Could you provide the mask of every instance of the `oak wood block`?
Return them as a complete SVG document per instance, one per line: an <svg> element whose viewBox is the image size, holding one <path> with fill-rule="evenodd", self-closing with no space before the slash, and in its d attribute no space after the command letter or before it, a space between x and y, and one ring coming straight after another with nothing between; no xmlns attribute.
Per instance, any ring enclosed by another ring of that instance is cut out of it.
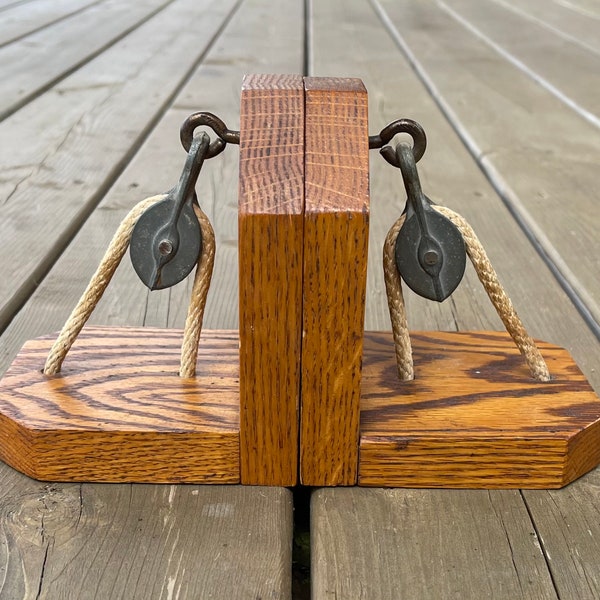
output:
<svg viewBox="0 0 600 600"><path fill-rule="evenodd" d="M302 77L298 75L249 75L243 79L240 122L239 240L240 334L240 399L241 471L243 484L296 485L298 468L298 408L299 404L302 315L302 280L304 181L304 90Z"/></svg>
<svg viewBox="0 0 600 600"><path fill-rule="evenodd" d="M553 377L550 383L538 383L531 378L520 354L507 334L496 332L420 332L411 334L416 370L414 382L400 382L397 378L391 333L368 332L366 336L361 405L361 424L359 484L369 486L484 488L558 488L574 480L600 463L600 401L566 350L545 342L538 343Z"/></svg>
<svg viewBox="0 0 600 600"><path fill-rule="evenodd" d="M303 315L301 440L301 482L307 485L353 485L357 479L359 402L364 321L369 217L367 92L360 80L335 78L305 78L305 144L304 294Z"/></svg>
<svg viewBox="0 0 600 600"><path fill-rule="evenodd" d="M183 380L178 374L182 332L177 330L90 327L83 330L67 358L60 375L48 378L40 371L55 336L46 336L27 342L0 383L0 459L35 479L55 481L80 481L178 483L239 483L238 336L232 331L212 331L204 333L200 346L197 377Z"/></svg>

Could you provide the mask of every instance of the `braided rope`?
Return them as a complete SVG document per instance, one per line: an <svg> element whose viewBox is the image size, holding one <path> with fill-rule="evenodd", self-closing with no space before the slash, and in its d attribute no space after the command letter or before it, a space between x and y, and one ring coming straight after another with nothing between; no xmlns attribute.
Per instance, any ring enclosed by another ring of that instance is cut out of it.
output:
<svg viewBox="0 0 600 600"><path fill-rule="evenodd" d="M45 375L52 376L60 372L63 361L109 284L129 245L133 229L142 213L151 206L164 199L167 195L161 194L143 200L132 209L121 223L111 241L105 254L75 308L74 308L49 352L43 371ZM207 217L198 207L194 207L202 230L203 242L202 258L196 272L192 293L192 299L186 322L182 352L181 371L183 376L194 376L197 351L197 344L199 340L206 297L213 269L215 248L214 232ZM200 320L196 323L192 322L194 317ZM195 354L192 346L196 342Z"/></svg>
<svg viewBox="0 0 600 600"><path fill-rule="evenodd" d="M194 209L201 227L203 244L200 261L196 270L192 292L184 329L184 335L182 344L181 357L180 376L190 378L195 376L198 348L207 296L212 276L216 246L215 241L214 231L208 218L196 204Z"/></svg>
<svg viewBox="0 0 600 600"><path fill-rule="evenodd" d="M523 356L534 379L541 382L550 381L551 377L546 363L539 350L518 316L510 299L499 281L498 277L482 245L472 228L464 218L448 208L435 205L435 209L450 220L459 230L465 242L467 253L484 288L509 334ZM395 241L404 221L403 215L392 227L388 233L384 246L384 272L395 345L398 372L401 380L413 379L412 354L401 287L401 282L395 262Z"/></svg>
<svg viewBox="0 0 600 600"><path fill-rule="evenodd" d="M400 276L396 266L395 253L395 245L397 236L405 220L404 213L394 224L387 234L384 245L383 256L384 278L394 340L398 374L401 381L408 381L414 379L414 373L411 342L408 327Z"/></svg>

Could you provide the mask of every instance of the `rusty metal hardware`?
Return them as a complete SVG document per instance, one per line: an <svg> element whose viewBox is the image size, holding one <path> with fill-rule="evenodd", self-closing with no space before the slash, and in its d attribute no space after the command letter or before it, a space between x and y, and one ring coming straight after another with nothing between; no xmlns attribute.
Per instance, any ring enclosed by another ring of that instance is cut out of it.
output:
<svg viewBox="0 0 600 600"><path fill-rule="evenodd" d="M423 194L416 166L417 161L422 157L426 146L425 134L422 128L413 121L402 119L391 124L378 136L369 137L370 147L381 147L380 152L387 162L400 168L407 194L407 203L404 213L406 217L397 237L395 247L396 265L401 277L414 292L428 299L442 302L456 289L463 277L466 264L466 253L464 241L459 231L453 223L434 209L432 201ZM407 132L413 137L413 146L403 143L398 143L394 149L388 144L396 133Z"/></svg>
<svg viewBox="0 0 600 600"><path fill-rule="evenodd" d="M162 289L173 286L183 280L198 262L202 246L202 233L194 211L194 204L198 204L194 188L204 161L221 153L228 144L239 144L239 132L228 129L224 122L214 114L207 112L198 112L189 116L182 125L180 131L181 142L188 154L184 167L177 186L168 192L167 197L149 208L140 217L133 230L130 245L130 255L134 269L144 284L152 290ZM195 136L195 130L203 125L212 129L217 137L211 142L209 137L204 131Z"/></svg>
<svg viewBox="0 0 600 600"><path fill-rule="evenodd" d="M380 153L389 163L400 169L400 164L397 162L394 150L388 145L397 134L405 133L410 135L413 141L412 151L414 156L415 163L421 159L426 149L427 141L425 132L419 123L411 119L401 118L390 123L382 129L380 133L376 135L369 136L369 149L380 149Z"/></svg>
<svg viewBox="0 0 600 600"><path fill-rule="evenodd" d="M182 125L180 131L180 136L181 142L186 151L189 151L194 137L194 133L195 129L201 126L209 126L217 136L217 139L211 143L206 158L211 158L222 152L227 144L239 145L240 141L240 132L228 129L224 122L217 116L209 112L196 112L189 116Z"/></svg>
<svg viewBox="0 0 600 600"><path fill-rule="evenodd" d="M202 245L202 233L192 204L197 203L194 188L203 163L210 149L210 138L206 133L202 133L192 140L185 164L177 186L168 192L167 197L149 208L141 216L133 229L130 246L130 257L135 270L142 281L149 289L154 290L166 288L182 281L191 271L198 260Z"/></svg>

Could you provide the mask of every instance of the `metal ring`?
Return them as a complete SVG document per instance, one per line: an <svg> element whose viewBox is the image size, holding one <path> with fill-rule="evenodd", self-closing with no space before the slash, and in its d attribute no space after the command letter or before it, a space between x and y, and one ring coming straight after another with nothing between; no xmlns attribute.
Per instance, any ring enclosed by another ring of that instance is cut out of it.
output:
<svg viewBox="0 0 600 600"><path fill-rule="evenodd" d="M186 151L190 149L196 128L202 126L209 126L218 137L210 145L206 158L211 158L223 151L227 143L235 144L239 144L239 131L229 130L223 121L214 114L207 112L198 112L192 114L185 120L180 129L180 136L181 142Z"/></svg>
<svg viewBox="0 0 600 600"><path fill-rule="evenodd" d="M400 133L407 133L412 137L413 141L412 151L416 163L424 156L427 145L427 140L425 132L420 124L411 119L399 119L392 122L382 129L379 135L369 136L369 149L380 148L383 156L391 164L399 168L400 166L395 156L395 152L389 152L385 151L385 146L392 140L394 136Z"/></svg>

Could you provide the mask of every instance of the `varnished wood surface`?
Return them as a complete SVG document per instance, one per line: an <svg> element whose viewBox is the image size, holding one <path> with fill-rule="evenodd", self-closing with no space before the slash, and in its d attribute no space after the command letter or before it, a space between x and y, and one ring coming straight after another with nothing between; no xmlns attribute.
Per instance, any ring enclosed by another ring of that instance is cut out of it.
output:
<svg viewBox="0 0 600 600"><path fill-rule="evenodd" d="M368 332L365 339L361 408L359 484L384 487L513 488L559 488L600 464L600 400L565 349L546 343L538 343L552 375L552 381L544 385L531 379L520 354L507 333L483 332L454 333L440 332L413 332L411 336L415 365L415 380L401 383L397 376L391 334Z"/></svg>
<svg viewBox="0 0 600 600"><path fill-rule="evenodd" d="M177 330L89 327L82 332L67 358L62 372L51 378L40 372L54 338L48 336L27 342L0 383L0 458L27 474L41 480L60 481L236 483L240 481L239 454L239 341L237 332L204 332L200 346L197 377L190 379L180 378L178 372L182 332Z"/></svg>
<svg viewBox="0 0 600 600"><path fill-rule="evenodd" d="M248 75L244 78L241 96L240 139L239 250L240 330L240 441L242 483L285 486L296 485L298 470L301 336L302 332L302 294L304 195L304 84L301 76Z"/></svg>
<svg viewBox="0 0 600 600"><path fill-rule="evenodd" d="M303 310L301 444L300 477L304 485L351 485L356 483L357 465L359 397L366 287L369 212L368 177L368 138L367 93L361 82L355 79L307 78L305 82L306 96L306 145Z"/></svg>

